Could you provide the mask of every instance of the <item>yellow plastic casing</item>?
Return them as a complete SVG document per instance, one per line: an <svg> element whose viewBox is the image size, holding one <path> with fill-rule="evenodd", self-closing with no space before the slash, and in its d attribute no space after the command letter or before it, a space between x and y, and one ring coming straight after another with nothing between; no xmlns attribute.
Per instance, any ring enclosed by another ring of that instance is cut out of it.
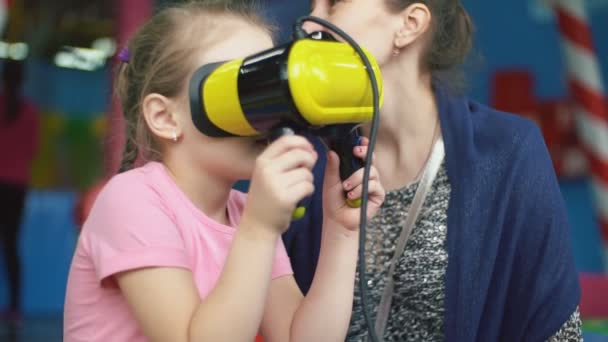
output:
<svg viewBox="0 0 608 342"><path fill-rule="evenodd" d="M357 123L371 121L373 114L373 95L370 81L364 64L360 57L350 45L339 42L310 40L304 39L294 43L289 54L287 67L289 86L295 105L302 116L309 124L317 126L346 123ZM377 80L380 106L383 102L383 94L382 79L378 64L373 56L367 51L363 49L366 56L369 60Z"/></svg>
<svg viewBox="0 0 608 342"><path fill-rule="evenodd" d="M258 130L251 126L242 109L238 92L238 75L243 59L236 59L221 65L208 76L202 89L202 95L208 118L214 125L236 136L254 136L259 134Z"/></svg>

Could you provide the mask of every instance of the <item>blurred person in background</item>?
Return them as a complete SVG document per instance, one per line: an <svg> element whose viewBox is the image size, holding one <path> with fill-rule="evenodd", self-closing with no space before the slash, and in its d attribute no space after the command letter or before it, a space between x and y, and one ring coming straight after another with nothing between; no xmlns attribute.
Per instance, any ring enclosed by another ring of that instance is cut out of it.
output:
<svg viewBox="0 0 608 342"><path fill-rule="evenodd" d="M2 319L17 323L20 319L20 264L18 246L19 227L21 225L30 175L30 168L37 151L39 131L39 122L36 108L22 96L21 90L25 74L24 62L6 59L3 63L2 74L3 87L0 97L0 238L2 245L2 251L6 266L10 297L8 310L4 310L1 315Z"/></svg>

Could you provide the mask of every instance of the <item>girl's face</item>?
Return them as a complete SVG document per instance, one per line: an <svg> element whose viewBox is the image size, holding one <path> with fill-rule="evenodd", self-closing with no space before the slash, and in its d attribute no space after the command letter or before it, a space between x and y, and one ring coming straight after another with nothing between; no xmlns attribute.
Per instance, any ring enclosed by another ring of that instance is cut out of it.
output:
<svg viewBox="0 0 608 342"><path fill-rule="evenodd" d="M214 138L205 135L196 129L192 121L187 91L188 87L185 83L178 104L179 118L182 134L176 147L180 149L179 153L181 157L191 161L203 170L230 180L244 179L249 178L252 172L255 160L265 147L264 143L256 142L256 138L246 137ZM226 29L217 31L225 36L217 40L211 48L203 49L196 55L194 67L189 74L193 73L195 69L204 64L241 58L272 47L272 40L268 33L258 27L243 20L227 19L221 25L226 25Z"/></svg>
<svg viewBox="0 0 608 342"><path fill-rule="evenodd" d="M312 0L312 15L325 19L342 29L349 35L359 44L371 52L376 59L380 66L386 64L391 58L393 51L396 34L403 24L402 16L398 13L394 13L389 10L384 3L384 0ZM319 25L308 23L304 25L308 32L322 29Z"/></svg>

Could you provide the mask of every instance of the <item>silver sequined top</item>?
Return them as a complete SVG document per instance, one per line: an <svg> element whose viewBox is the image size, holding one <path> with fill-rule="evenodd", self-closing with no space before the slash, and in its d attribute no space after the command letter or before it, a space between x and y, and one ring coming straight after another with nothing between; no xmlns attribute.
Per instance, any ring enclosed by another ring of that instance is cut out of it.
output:
<svg viewBox="0 0 608 342"><path fill-rule="evenodd" d="M447 221L447 211L451 188L444 163L441 167L422 207L403 254L399 259L395 272L395 289L387 326L384 336L384 341L443 341L443 329L445 290L445 277L448 261L446 245ZM375 321L375 313L384 289L386 276L395 247L408 211L418 187L418 182L404 188L388 192L384 203L379 213L370 223L367 230L366 257L369 300L372 304L372 321ZM361 308L357 275L353 313L346 341L366 341L367 330ZM563 326L550 341L581 341L581 322L577 309Z"/></svg>

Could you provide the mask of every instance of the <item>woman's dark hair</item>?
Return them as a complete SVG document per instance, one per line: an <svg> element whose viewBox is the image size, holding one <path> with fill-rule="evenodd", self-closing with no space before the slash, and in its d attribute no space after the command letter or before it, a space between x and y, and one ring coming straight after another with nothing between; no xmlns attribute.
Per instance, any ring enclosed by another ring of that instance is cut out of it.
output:
<svg viewBox="0 0 608 342"><path fill-rule="evenodd" d="M459 0L385 0L390 9L397 11L403 10L413 3L421 3L426 5L429 9L433 18L432 23L432 27L433 37L428 47L425 59L426 66L431 72L448 70L461 65L465 60L472 46L473 26L471 19Z"/></svg>
<svg viewBox="0 0 608 342"><path fill-rule="evenodd" d="M448 78L448 83L460 88L464 82L459 69L465 61L472 47L474 27L471 19L460 0L385 0L386 4L390 10L397 11L403 10L414 3L420 3L426 5L432 13L432 38L423 58L424 67L439 79Z"/></svg>

